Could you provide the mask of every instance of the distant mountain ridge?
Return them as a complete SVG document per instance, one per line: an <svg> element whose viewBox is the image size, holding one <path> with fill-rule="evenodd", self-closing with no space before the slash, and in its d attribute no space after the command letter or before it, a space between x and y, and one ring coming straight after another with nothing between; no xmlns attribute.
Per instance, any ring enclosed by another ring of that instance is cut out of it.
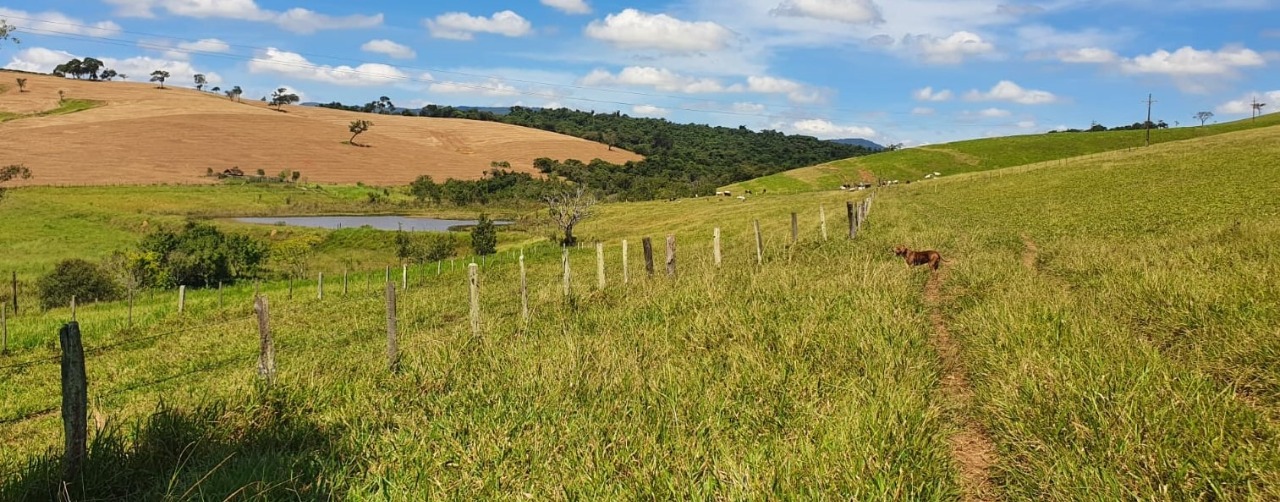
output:
<svg viewBox="0 0 1280 502"><path fill-rule="evenodd" d="M858 138L848 138L844 139L828 140L835 143L862 147L873 150L885 150L886 147L866 139Z"/></svg>

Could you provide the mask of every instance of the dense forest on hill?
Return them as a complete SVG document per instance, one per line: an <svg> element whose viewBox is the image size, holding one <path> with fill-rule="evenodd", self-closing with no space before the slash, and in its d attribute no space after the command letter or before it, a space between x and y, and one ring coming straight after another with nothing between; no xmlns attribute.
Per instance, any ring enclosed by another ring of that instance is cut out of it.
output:
<svg viewBox="0 0 1280 502"><path fill-rule="evenodd" d="M541 172L587 186L602 196L622 200L643 200L713 194L718 187L791 169L874 153L871 149L820 140L809 136L791 135L769 130L757 132L744 127L732 128L693 124L678 124L662 119L632 117L619 113L603 114L565 109L545 109L513 107L505 115L486 110L430 105L419 110L394 108L386 98L363 106L347 106L337 102L319 106L371 113L395 113L401 115L493 121L554 132L598 142L644 155L646 160L618 165L594 159L546 159L538 167ZM501 163L507 159L492 159Z"/></svg>

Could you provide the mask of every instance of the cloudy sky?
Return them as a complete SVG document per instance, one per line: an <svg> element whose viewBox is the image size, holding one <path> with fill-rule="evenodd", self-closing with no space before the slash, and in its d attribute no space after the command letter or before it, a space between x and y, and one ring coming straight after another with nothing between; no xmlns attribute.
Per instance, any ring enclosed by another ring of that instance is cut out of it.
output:
<svg viewBox="0 0 1280 502"><path fill-rule="evenodd" d="M11 68L45 72L73 57L95 56L136 81L157 68L171 71L174 85L202 72L216 85L241 85L254 99L284 85L311 101L363 103L386 94L398 105L559 106L720 125L775 129L827 138L864 137L884 143L922 144L988 136L1042 132L1063 126L1087 128L1093 121L1113 125L1145 120L1147 93L1156 95L1154 118L1187 126L1197 111L1213 111L1216 121L1248 117L1254 97L1280 110L1280 0L673 0L668 2L597 0L454 1L206 0L44 0L38 4L0 0L0 18L20 27L21 46L0 46L0 62Z"/></svg>

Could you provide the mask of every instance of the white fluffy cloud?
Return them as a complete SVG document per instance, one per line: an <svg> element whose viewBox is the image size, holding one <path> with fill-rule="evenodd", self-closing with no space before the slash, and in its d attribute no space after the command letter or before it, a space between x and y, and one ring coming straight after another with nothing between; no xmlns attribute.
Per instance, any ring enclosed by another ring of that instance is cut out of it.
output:
<svg viewBox="0 0 1280 502"><path fill-rule="evenodd" d="M995 52L995 46L977 34L966 31L958 31L945 38L941 38L927 35L909 36L904 40L905 44L914 48L925 62L937 64L960 64L968 57L989 54Z"/></svg>
<svg viewBox="0 0 1280 502"><path fill-rule="evenodd" d="M402 59L412 59L416 57L416 52L407 46L385 39L376 39L365 43L361 46L361 50L366 52L383 54L393 58Z"/></svg>
<svg viewBox="0 0 1280 502"><path fill-rule="evenodd" d="M728 47L735 37L730 30L716 23L707 21L697 22L684 21L664 14L651 14L632 9L626 9L619 13L609 15L603 20L592 21L585 30L586 36L625 49L649 49L677 53L717 51Z"/></svg>
<svg viewBox="0 0 1280 502"><path fill-rule="evenodd" d="M1274 113L1280 110L1280 89L1266 92L1251 93L1238 99L1226 102L1216 107L1215 113L1226 115L1251 115L1254 113L1253 108L1253 103L1255 99L1260 103L1266 104L1262 109L1262 113Z"/></svg>
<svg viewBox="0 0 1280 502"><path fill-rule="evenodd" d="M397 68L388 65L369 63L353 67L320 65L310 62L302 55L269 47L249 62L248 66L251 73L261 73L283 75L320 82L348 86L378 86L402 82L411 78Z"/></svg>
<svg viewBox="0 0 1280 502"><path fill-rule="evenodd" d="M799 104L814 104L826 101L828 93L823 90L814 88L791 80L768 76L750 76L747 80L746 91L765 94L779 94L786 95L791 102Z"/></svg>
<svg viewBox="0 0 1280 502"><path fill-rule="evenodd" d="M594 70L579 82L585 86L615 86L613 85L651 87L661 92L698 93L714 93L727 91L725 86L715 79L691 77L679 74L667 69L651 67L627 67L618 73L614 74L604 70Z"/></svg>
<svg viewBox="0 0 1280 502"><path fill-rule="evenodd" d="M1238 69L1265 66L1266 62L1262 55L1252 50L1240 47L1223 49L1218 51L1195 49L1189 46L1185 46L1173 52L1159 50L1151 54L1137 56L1122 63L1121 68L1126 72L1140 74L1161 74L1173 76L1218 75L1234 75Z"/></svg>
<svg viewBox="0 0 1280 502"><path fill-rule="evenodd" d="M871 0L786 0L769 12L776 16L799 17L823 20L828 20L854 24L879 23L885 21L877 5Z"/></svg>
<svg viewBox="0 0 1280 502"><path fill-rule="evenodd" d="M944 102L949 100L954 96L951 90L940 90L935 92L931 86L917 90L913 93L913 97L918 101L935 102Z"/></svg>
<svg viewBox="0 0 1280 502"><path fill-rule="evenodd" d="M5 19L8 24L24 29L40 31L50 31L99 37L109 37L120 33L121 27L114 22L110 21L87 22L80 19L70 17L56 11L32 12L0 7L0 19Z"/></svg>
<svg viewBox="0 0 1280 502"><path fill-rule="evenodd" d="M116 13L120 16L153 18L157 9L173 15L197 18L221 18L273 23L288 31L305 34L323 30L370 28L382 25L383 14L370 15L330 16L302 8L294 8L281 12L263 9L253 0L104 0L109 4L116 6Z"/></svg>
<svg viewBox="0 0 1280 502"><path fill-rule="evenodd" d="M503 97L520 95L521 91L515 87L495 79L491 79L482 83L468 83L449 81L434 83L430 85L429 90L433 92L447 94L465 94L490 97Z"/></svg>
<svg viewBox="0 0 1280 502"><path fill-rule="evenodd" d="M845 125L838 125L823 119L809 119L797 121L777 127L794 133L812 136L822 139L840 139L854 137L869 139L877 137L879 133L870 127Z"/></svg>
<svg viewBox="0 0 1280 502"><path fill-rule="evenodd" d="M988 108L977 112L977 115L987 118L998 118L1007 117L1011 116L1011 112L1007 110L996 108Z"/></svg>
<svg viewBox="0 0 1280 502"><path fill-rule="evenodd" d="M973 90L966 95L966 99L972 101L1004 101L1027 105L1051 104L1058 101L1058 97L1048 91L1025 89L1011 81L1003 80L996 84L991 90L984 92Z"/></svg>
<svg viewBox="0 0 1280 502"><path fill-rule="evenodd" d="M635 105L632 109L633 113L637 115L655 117L663 117L669 114L670 110L652 105L645 104L641 105Z"/></svg>
<svg viewBox="0 0 1280 502"><path fill-rule="evenodd" d="M520 15L510 10L493 13L491 17L475 16L460 12L453 12L442 14L433 19L427 20L424 23L431 33L433 37L457 40L473 40L475 33L487 33L513 37L526 36L532 32L532 24Z"/></svg>
<svg viewBox="0 0 1280 502"><path fill-rule="evenodd" d="M591 7L583 0L541 0L542 4L556 9L569 14L587 14L591 13Z"/></svg>
<svg viewBox="0 0 1280 502"><path fill-rule="evenodd" d="M178 48L187 51L213 53L225 53L230 51L231 47L227 42L214 38L209 38L200 40L193 42L182 42L177 45Z"/></svg>
<svg viewBox="0 0 1280 502"><path fill-rule="evenodd" d="M1114 52L1107 49L1091 47L1058 51L1057 56L1059 60L1066 63L1081 64L1107 64L1119 61L1119 56Z"/></svg>
<svg viewBox="0 0 1280 502"><path fill-rule="evenodd" d="M7 69L31 72L48 73L58 65L78 57L71 53L39 47L34 47L17 52L6 65Z"/></svg>

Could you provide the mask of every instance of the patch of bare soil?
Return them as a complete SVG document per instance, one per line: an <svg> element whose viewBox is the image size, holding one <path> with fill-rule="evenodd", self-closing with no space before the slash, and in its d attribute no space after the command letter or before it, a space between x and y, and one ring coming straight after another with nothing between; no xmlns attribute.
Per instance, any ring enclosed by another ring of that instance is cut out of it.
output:
<svg viewBox="0 0 1280 502"><path fill-rule="evenodd" d="M1028 270L1036 270L1036 265L1039 252L1038 245L1024 234L1021 238L1024 245L1024 251L1022 255L1022 263Z"/></svg>

